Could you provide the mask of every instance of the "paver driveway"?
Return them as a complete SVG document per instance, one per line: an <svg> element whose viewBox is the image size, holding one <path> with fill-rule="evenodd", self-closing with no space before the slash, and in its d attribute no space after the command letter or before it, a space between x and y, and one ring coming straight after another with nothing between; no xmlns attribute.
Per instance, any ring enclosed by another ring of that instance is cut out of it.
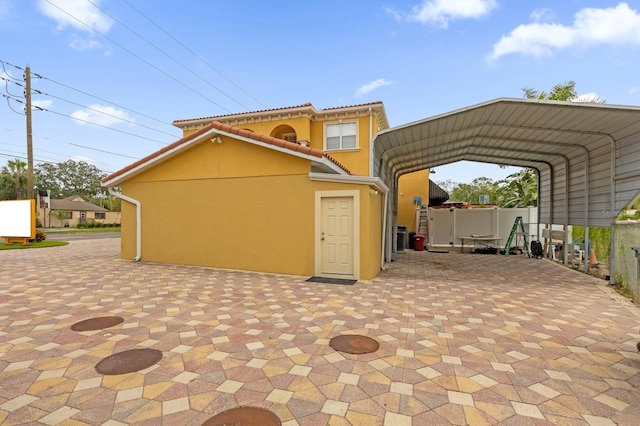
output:
<svg viewBox="0 0 640 426"><path fill-rule="evenodd" d="M601 281L546 261L522 257L416 252L403 254L374 280L350 286L310 283L299 277L133 262L119 259L119 239L79 241L64 247L0 252L0 424L199 424L222 410L248 405L270 409L287 425L370 425L499 424L636 425L640 423L640 357L636 350L640 329L638 308L611 295ZM140 372L109 376L98 375L94 365L111 354L134 348L155 348L164 352L160 363ZM328 346L329 338L346 333L369 335L381 344L375 353L360 355L341 354ZM124 323L101 331L75 332L69 326L84 319L112 315L124 317Z"/></svg>

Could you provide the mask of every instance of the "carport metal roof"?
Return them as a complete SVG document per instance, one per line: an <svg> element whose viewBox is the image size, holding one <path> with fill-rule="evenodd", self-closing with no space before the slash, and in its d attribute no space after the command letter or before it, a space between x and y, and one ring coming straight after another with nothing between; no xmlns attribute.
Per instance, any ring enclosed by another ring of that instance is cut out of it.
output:
<svg viewBox="0 0 640 426"><path fill-rule="evenodd" d="M633 200L640 190L640 107L585 103L500 98L473 106L382 131L373 139L373 175L381 177L391 188L397 188L397 178L407 173L463 160L535 168L539 173L539 222L546 223L599 226L610 226L617 212Z"/></svg>

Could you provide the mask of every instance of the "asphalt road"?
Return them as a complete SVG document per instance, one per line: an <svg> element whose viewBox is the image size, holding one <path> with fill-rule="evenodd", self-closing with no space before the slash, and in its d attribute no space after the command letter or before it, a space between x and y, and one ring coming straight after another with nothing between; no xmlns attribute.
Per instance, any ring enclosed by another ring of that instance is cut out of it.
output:
<svg viewBox="0 0 640 426"><path fill-rule="evenodd" d="M47 240L62 241L71 241L86 240L95 239L116 238L120 238L120 232L88 232L70 233L48 232L47 235Z"/></svg>

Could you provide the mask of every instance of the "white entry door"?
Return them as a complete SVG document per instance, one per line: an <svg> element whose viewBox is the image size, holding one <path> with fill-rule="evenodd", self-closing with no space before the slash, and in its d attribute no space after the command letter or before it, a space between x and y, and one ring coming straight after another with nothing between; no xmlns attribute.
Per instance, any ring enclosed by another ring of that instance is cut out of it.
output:
<svg viewBox="0 0 640 426"><path fill-rule="evenodd" d="M353 197L323 197L321 200L321 227L320 231L321 265L321 274L324 275L354 276L354 201Z"/></svg>

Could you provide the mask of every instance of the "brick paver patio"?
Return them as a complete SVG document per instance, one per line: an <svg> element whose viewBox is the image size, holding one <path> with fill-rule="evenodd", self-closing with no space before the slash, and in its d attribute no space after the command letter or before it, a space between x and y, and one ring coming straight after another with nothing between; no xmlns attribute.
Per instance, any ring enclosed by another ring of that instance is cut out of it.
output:
<svg viewBox="0 0 640 426"><path fill-rule="evenodd" d="M375 280L348 286L304 282L308 278L119 260L119 239L78 241L64 247L0 252L0 424L98 424L199 425L218 412L241 406L263 407L275 413L285 425L518 425L636 425L640 423L640 356L635 347L640 338L640 310L607 289L604 282L547 261L514 256L413 252L402 254ZM95 364L113 353L140 348L156 348L164 354L159 363L136 373L107 376L96 373ZM376 338L381 347L372 354L353 355L336 352L327 343L339 334L361 334ZM124 317L124 323L104 330L75 332L69 326L84 319L112 315Z"/></svg>

